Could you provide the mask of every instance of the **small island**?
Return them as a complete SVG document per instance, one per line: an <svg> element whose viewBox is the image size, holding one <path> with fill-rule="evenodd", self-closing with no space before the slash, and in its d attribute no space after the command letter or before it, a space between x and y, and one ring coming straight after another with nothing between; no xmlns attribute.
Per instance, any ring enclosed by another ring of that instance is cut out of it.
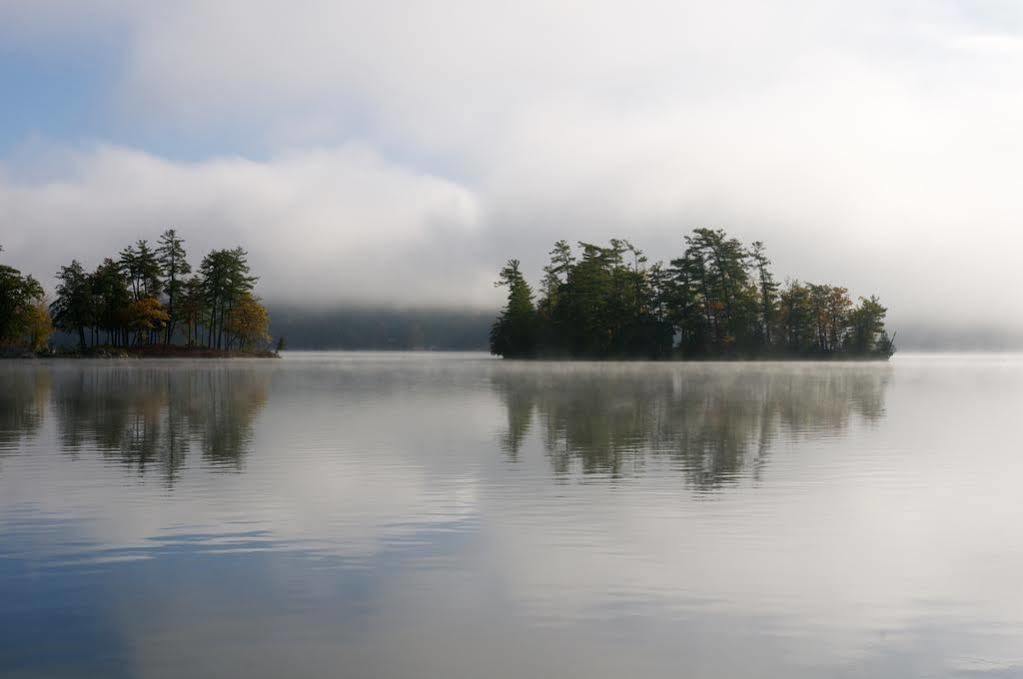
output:
<svg viewBox="0 0 1023 679"><path fill-rule="evenodd" d="M144 239L123 249L116 258L107 258L91 273L76 259L58 271L55 299L49 301L39 280L12 267L0 264L0 356L52 355L51 337L57 329L77 340L73 348L61 349L56 355L110 357L215 357L238 356L271 357L278 354L270 348L269 314L253 291L258 278L251 275L246 252L241 247L210 251L203 259L194 275L181 238L173 228L164 232L154 248Z"/></svg>
<svg viewBox="0 0 1023 679"><path fill-rule="evenodd" d="M896 348L884 325L887 310L874 295L854 302L845 287L792 280L781 286L770 271L764 244L758 241L747 247L721 229L699 228L686 237L682 257L649 266L643 253L626 240L612 239L607 247L580 241L578 255L564 239L555 244L542 281L539 301L521 272L519 259L508 260L496 285L508 287L507 303L491 328L490 353L508 358L692 360L767 359L889 359Z"/></svg>

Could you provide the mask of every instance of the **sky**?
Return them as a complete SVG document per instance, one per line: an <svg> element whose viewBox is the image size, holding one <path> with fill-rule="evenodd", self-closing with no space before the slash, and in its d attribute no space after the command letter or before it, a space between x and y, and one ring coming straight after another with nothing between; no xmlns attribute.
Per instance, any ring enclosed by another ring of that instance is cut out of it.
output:
<svg viewBox="0 0 1023 679"><path fill-rule="evenodd" d="M722 227L746 241L765 240L779 276L847 285L854 295L878 293L894 320L1023 325L1020 260L1023 175L1018 170L1023 131L1023 7L1015 2L932 0L654 2L457 0L348 2L338 0L123 2L107 0L0 0L0 260L46 280L74 256L90 267L134 240L177 228L196 263L209 248L244 245L261 280L257 292L270 302L490 308L501 303L495 271L514 256L536 280L553 241L628 238L655 260L679 255L684 233L701 226Z"/></svg>

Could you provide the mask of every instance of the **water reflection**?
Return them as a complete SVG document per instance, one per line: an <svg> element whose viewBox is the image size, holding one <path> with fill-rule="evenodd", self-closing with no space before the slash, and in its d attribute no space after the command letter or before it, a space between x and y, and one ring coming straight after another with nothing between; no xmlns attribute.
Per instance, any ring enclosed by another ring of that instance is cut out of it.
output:
<svg viewBox="0 0 1023 679"><path fill-rule="evenodd" d="M37 432L43 421L50 394L51 382L49 370L32 368L6 372L4 377L3 387L0 391L0 456L13 451L20 440Z"/></svg>
<svg viewBox="0 0 1023 679"><path fill-rule="evenodd" d="M0 676L333 676L444 677L617 676L794 677L1019 676L1023 602L1020 486L1023 468L1014 429L1023 392L1023 363L897 362L893 365L522 365L465 357L337 354L288 357L280 362L51 362L0 365L0 564Z"/></svg>
<svg viewBox="0 0 1023 679"><path fill-rule="evenodd" d="M176 481L189 455L197 451L207 463L219 467L238 470L252 445L254 420L268 399L270 373L219 366L156 369L122 365L111 365L82 369L52 369L48 367L14 372L4 395L2 435L10 437L38 429L47 400L52 402L58 445L63 452L75 457L85 450L95 450L145 475L155 468L169 485Z"/></svg>
<svg viewBox="0 0 1023 679"><path fill-rule="evenodd" d="M733 481L745 471L757 478L778 436L823 436L843 434L855 416L872 423L884 416L884 395L892 374L889 367L870 369L847 365L798 369L768 365L724 366L608 366L547 364L494 373L491 379L507 410L507 426L500 443L510 461L518 461L522 447L535 424L556 475L569 474L577 464L583 474L603 474L616 478L641 468L646 455L667 458L682 470L688 482L698 489L713 489Z"/></svg>

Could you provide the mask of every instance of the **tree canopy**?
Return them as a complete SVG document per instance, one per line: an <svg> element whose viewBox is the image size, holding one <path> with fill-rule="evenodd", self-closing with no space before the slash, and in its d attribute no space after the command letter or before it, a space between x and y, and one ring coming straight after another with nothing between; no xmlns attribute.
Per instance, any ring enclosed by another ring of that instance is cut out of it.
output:
<svg viewBox="0 0 1023 679"><path fill-rule="evenodd" d="M0 263L0 346L24 344L32 346L36 344L45 324L38 318L39 310L45 299L43 288L37 280L30 275L24 275L17 269Z"/></svg>
<svg viewBox="0 0 1023 679"><path fill-rule="evenodd" d="M883 324L887 311L874 296L854 302L845 287L789 281L780 286L772 273L764 244L758 241L747 247L721 229L700 228L685 237L683 254L666 264L650 264L643 253L626 240L612 239L607 247L580 241L577 252L565 241L556 242L542 280L540 299L535 301L517 260L510 260L496 284L508 287L508 302L491 329L491 353L511 358L526 357L635 358L658 359L673 358L872 357L888 359L895 347Z"/></svg>
<svg viewBox="0 0 1023 679"><path fill-rule="evenodd" d="M246 252L241 247L212 251L203 258L197 274L193 275L183 240L174 228L163 232L155 249L144 238L122 249L116 258L106 258L91 273L77 258L56 273L55 299L47 306L42 287L37 280L10 267L0 265L0 345L16 345L37 351L45 348L54 327L75 337L81 352L96 347L135 349L171 346L175 344L221 350L263 350L270 346L268 313L253 292L257 278L251 275Z"/></svg>

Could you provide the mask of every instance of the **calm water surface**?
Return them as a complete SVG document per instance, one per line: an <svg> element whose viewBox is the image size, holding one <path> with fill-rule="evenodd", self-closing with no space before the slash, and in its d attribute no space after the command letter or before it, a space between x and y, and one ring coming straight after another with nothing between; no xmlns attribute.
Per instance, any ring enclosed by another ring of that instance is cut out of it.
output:
<svg viewBox="0 0 1023 679"><path fill-rule="evenodd" d="M1023 677L1023 357L898 357L889 364L516 364L474 355L291 354L281 361L0 362L0 677L711 677Z"/></svg>

